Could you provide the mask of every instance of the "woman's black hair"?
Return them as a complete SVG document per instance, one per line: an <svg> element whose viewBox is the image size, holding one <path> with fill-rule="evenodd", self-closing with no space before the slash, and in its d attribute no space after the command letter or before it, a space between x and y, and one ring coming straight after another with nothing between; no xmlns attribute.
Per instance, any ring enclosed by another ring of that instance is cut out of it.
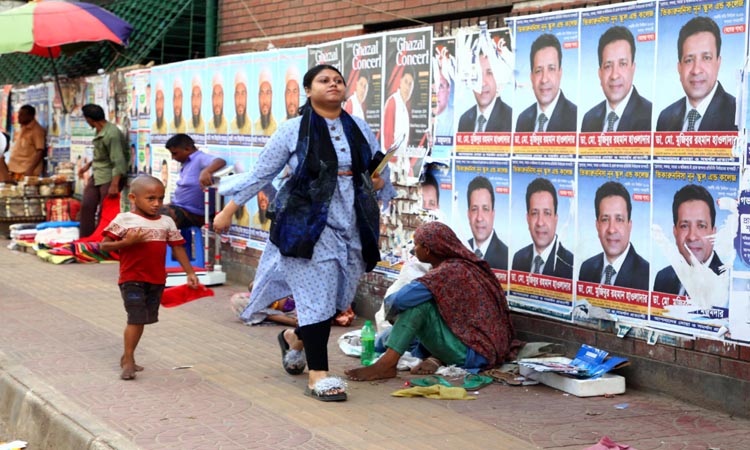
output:
<svg viewBox="0 0 750 450"><path fill-rule="evenodd" d="M321 64L313 67L306 72L303 78L303 87L307 89L312 88L312 83L315 77L322 71L327 69L332 70L339 74L344 81L344 85L346 85L345 79L342 73L334 66L326 64ZM299 115L303 115L306 108L311 106L310 99L308 96L306 101L298 110Z"/></svg>

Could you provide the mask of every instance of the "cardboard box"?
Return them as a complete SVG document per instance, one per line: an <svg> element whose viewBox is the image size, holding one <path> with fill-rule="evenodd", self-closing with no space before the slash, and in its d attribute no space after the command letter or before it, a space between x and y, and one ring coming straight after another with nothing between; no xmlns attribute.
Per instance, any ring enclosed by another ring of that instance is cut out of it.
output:
<svg viewBox="0 0 750 450"><path fill-rule="evenodd" d="M601 396L607 394L625 394L625 378L619 375L606 373L597 378L591 379L581 379L567 376L552 372L538 372L530 368L519 364L519 370L520 374L530 379L578 397L582 397ZM557 357L553 358L534 358L538 361L546 361L554 363L568 364L573 360L563 357Z"/></svg>

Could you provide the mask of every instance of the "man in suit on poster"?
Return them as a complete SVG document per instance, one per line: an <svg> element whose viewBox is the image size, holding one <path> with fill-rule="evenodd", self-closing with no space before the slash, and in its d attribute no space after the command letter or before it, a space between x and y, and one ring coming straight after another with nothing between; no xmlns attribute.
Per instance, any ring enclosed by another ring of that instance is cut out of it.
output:
<svg viewBox="0 0 750 450"><path fill-rule="evenodd" d="M678 40L678 63L677 67L681 84L686 95L660 112L655 131L738 131L735 122L736 98L725 91L718 79L721 62L721 32L717 24L709 17L701 16L690 20L680 29Z"/></svg>
<svg viewBox="0 0 750 450"><path fill-rule="evenodd" d="M651 131L652 103L641 96L633 84L633 80L636 68L635 57L636 50L634 37L628 28L620 26L613 26L605 31L600 37L598 47L598 58L599 66L598 73L605 100L595 106L584 115L580 132L606 132Z"/></svg>
<svg viewBox="0 0 750 450"><path fill-rule="evenodd" d="M629 239L632 228L632 205L629 192L621 183L614 181L609 181L600 186L596 191L595 198L596 227L603 252L591 257L582 263L579 274L579 281L611 285L648 291L649 263L638 254Z"/></svg>
<svg viewBox="0 0 750 450"><path fill-rule="evenodd" d="M516 127L516 132L576 132L577 106L567 99L560 88L560 83L562 75L562 57L560 41L553 34L541 34L532 44L530 54L530 77L533 89L537 102L531 105L518 116Z"/></svg>
<svg viewBox="0 0 750 450"><path fill-rule="evenodd" d="M476 56L481 78L481 90L473 93L477 104L471 107L460 116L458 127L458 132L511 132L512 110L497 94L497 84L488 56L478 50Z"/></svg>
<svg viewBox="0 0 750 450"><path fill-rule="evenodd" d="M494 231L495 203L494 189L490 181L486 177L476 176L469 184L467 190L468 216L472 237L468 241L468 246L477 256L486 260L493 269L507 270L508 264L508 246L502 242Z"/></svg>
<svg viewBox="0 0 750 450"><path fill-rule="evenodd" d="M691 255L697 259L698 263L708 267L718 276L721 272L722 262L714 250L712 237L716 232L715 223L716 215L715 202L711 194L705 187L693 184L683 187L675 193L672 206L673 224L673 232L677 249L688 264L692 265ZM671 265L664 268L657 273L653 288L654 292L662 292L677 295L689 295L680 281L673 267Z"/></svg>
<svg viewBox="0 0 750 450"><path fill-rule="evenodd" d="M573 259L573 254L562 246L556 233L558 217L557 213L558 201L555 186L546 178L537 178L527 186L526 195L527 223L532 240L531 244L517 251L513 257L512 270L516 270L568 279L572 279Z"/></svg>

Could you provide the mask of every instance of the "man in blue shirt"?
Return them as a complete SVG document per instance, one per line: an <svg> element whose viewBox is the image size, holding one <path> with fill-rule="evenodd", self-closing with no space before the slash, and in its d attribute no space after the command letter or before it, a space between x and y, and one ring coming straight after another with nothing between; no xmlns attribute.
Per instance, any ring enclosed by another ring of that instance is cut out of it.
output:
<svg viewBox="0 0 750 450"><path fill-rule="evenodd" d="M204 196L203 189L213 185L212 175L226 165L226 161L221 158L211 156L197 149L192 138L186 134L179 133L173 136L166 142L165 147L170 151L172 158L182 164L177 184L170 203L163 206L161 212L170 216L175 222L178 228L201 227L205 224ZM213 209L215 205L209 205L209 216L213 215Z"/></svg>

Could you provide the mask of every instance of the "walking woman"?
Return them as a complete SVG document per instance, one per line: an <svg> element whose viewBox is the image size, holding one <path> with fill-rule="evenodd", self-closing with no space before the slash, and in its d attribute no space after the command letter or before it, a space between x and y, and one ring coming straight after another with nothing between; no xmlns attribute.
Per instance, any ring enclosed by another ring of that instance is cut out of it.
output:
<svg viewBox="0 0 750 450"><path fill-rule="evenodd" d="M363 120L351 116L341 108L345 93L345 79L334 66L318 65L307 72L302 81L308 100L300 109L301 116L284 122L267 143L252 171L222 180L220 190L223 195L231 196L231 200L214 220L214 229L219 232L228 230L233 213L258 193L289 165L292 175L280 189L268 211L274 215L269 237L257 271L249 305L245 313L261 310L281 298L291 295L295 298L299 328L285 330L278 337L284 369L291 374L303 373L306 363L309 369L307 395L322 401L346 401L346 383L338 377L328 377L328 359L327 348L332 318L340 311L346 310L353 300L359 279L366 271L372 270L379 259L379 210L374 191L385 202L395 195L386 170L382 177L368 173L370 162L379 145L373 133Z"/></svg>

